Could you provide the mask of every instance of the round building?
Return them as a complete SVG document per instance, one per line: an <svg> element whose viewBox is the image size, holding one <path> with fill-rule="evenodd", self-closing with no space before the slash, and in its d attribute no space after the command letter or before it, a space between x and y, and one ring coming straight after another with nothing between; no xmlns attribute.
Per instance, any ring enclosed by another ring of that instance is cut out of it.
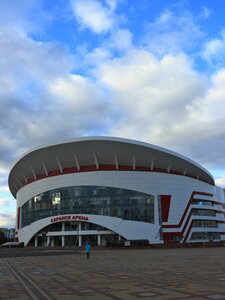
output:
<svg viewBox="0 0 225 300"><path fill-rule="evenodd" d="M108 243L143 242L153 244L203 242L225 240L225 199L224 190L216 186L212 175L197 163L181 155L166 149L142 142L119 138L107 137L85 137L58 144L46 146L32 150L24 154L13 166L9 175L9 188L17 202L16 237L26 245L41 246L61 246L82 245L88 239L92 244L103 245Z"/></svg>

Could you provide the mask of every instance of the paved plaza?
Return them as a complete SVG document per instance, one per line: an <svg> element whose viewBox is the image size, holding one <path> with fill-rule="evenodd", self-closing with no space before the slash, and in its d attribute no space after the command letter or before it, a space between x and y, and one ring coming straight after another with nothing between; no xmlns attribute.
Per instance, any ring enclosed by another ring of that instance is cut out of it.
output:
<svg viewBox="0 0 225 300"><path fill-rule="evenodd" d="M6 252L0 251L0 299L19 299L23 300L30 299L94 299L98 300L142 299L156 299L160 300L173 299L225 299L225 246L216 248L193 248L171 249L137 249L93 250L90 259L86 259L82 250L44 251L37 251L30 254L28 250L22 249L18 253L11 248Z"/></svg>

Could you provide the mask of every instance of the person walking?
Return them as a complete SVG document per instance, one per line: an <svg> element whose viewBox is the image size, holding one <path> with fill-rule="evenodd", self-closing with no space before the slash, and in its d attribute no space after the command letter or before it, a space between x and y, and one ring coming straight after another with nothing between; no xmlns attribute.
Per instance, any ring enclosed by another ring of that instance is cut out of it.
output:
<svg viewBox="0 0 225 300"><path fill-rule="evenodd" d="M87 241L85 245L85 252L88 260L90 258L91 246L89 242Z"/></svg>

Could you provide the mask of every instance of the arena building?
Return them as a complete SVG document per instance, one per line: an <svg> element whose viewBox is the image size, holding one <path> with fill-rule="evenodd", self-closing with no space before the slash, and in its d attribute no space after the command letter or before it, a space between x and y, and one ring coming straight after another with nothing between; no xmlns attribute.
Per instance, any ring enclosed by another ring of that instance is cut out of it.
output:
<svg viewBox="0 0 225 300"><path fill-rule="evenodd" d="M92 244L103 245L112 242L146 241L150 244L204 242L225 240L225 195L223 189L216 186L212 175L197 163L181 155L166 149L142 142L119 138L107 137L85 137L62 143L43 147L30 151L22 156L14 165L9 175L9 189L17 201L17 210L16 233L18 240L26 245L40 246L44 245L53 246L59 245L64 246L81 245L88 239Z"/></svg>

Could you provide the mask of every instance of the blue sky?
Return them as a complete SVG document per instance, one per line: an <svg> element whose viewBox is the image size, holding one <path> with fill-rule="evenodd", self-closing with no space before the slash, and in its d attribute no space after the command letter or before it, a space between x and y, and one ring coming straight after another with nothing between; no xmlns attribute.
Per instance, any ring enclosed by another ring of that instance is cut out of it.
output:
<svg viewBox="0 0 225 300"><path fill-rule="evenodd" d="M225 15L224 0L173 1L159 0L22 0L13 1L0 0L0 134L1 138L0 157L0 226L13 226L16 204L7 187L7 180L10 169L15 161L26 151L35 147L81 136L98 135L106 135L137 139L174 150L198 162L212 173L219 186L225 187Z"/></svg>

